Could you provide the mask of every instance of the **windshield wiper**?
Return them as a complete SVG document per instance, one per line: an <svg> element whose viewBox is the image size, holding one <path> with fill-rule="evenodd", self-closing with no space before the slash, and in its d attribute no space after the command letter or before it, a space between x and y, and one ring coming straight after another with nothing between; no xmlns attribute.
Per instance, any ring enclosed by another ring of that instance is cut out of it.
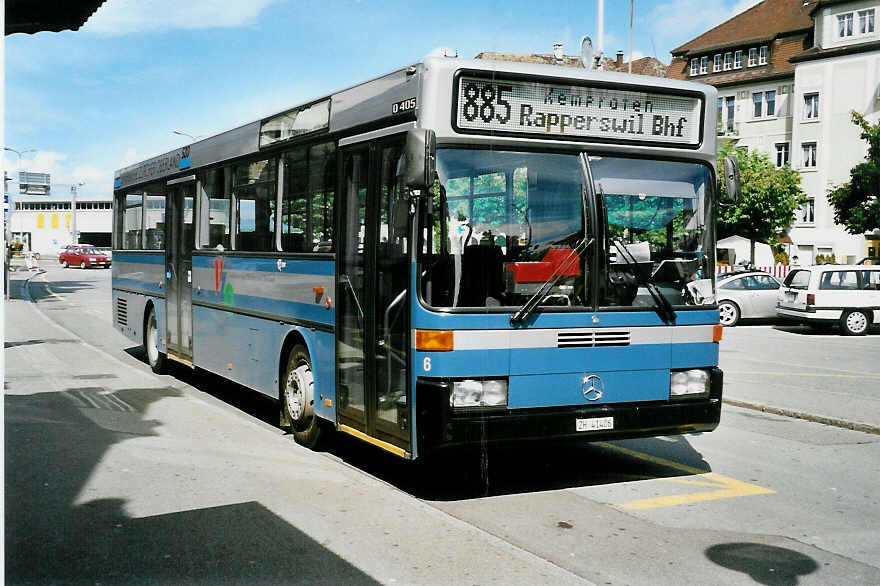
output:
<svg viewBox="0 0 880 586"><path fill-rule="evenodd" d="M667 323L675 322L676 314L671 304L662 294L656 284L644 278L638 268L638 262L629 250L616 240L612 240L613 245L620 252L628 264L633 265L633 272L636 278L637 284L642 285L647 289L653 300L655 305L655 311L662 320Z"/></svg>
<svg viewBox="0 0 880 586"><path fill-rule="evenodd" d="M580 254L586 250L593 242L593 238L587 240L585 236L575 248L570 251L563 261L558 264L551 275L541 286L536 293L511 316L510 321L511 325L518 325L528 318L547 294L562 278L571 267L574 262L580 259Z"/></svg>

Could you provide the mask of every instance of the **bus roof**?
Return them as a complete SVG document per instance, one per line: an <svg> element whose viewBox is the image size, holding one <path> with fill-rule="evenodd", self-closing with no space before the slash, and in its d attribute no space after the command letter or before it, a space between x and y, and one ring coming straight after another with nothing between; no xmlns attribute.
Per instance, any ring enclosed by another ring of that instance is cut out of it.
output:
<svg viewBox="0 0 880 586"><path fill-rule="evenodd" d="M437 132L438 143L463 138L451 125L452 90L453 80L458 72L465 71L503 79L508 76L555 81L569 81L573 84L595 84L671 94L696 94L701 95L704 113L714 101L716 92L714 87L694 82L563 66L478 59L463 59L443 57L426 57L422 62L405 67L270 116L194 142L191 144L117 170L114 177L114 190L185 174L201 167L235 159L279 145L310 139L322 135L356 134L385 126L407 123L433 129ZM698 149L706 160L714 159L714 121L702 114L704 127ZM538 136L511 138L510 142L549 143L556 144L559 139ZM422 91L431 91L436 99L430 104L419 102ZM466 137L475 142L498 141L497 137ZM590 139L581 139L578 144L590 143ZM416 103L420 110L416 122Z"/></svg>

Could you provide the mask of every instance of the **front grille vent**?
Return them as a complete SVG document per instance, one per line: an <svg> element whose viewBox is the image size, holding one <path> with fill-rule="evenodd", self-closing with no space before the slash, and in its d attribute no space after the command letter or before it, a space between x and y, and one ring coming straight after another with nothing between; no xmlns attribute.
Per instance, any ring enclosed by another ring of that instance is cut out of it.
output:
<svg viewBox="0 0 880 586"><path fill-rule="evenodd" d="M559 332L557 336L557 348L598 347L627 346L630 344L630 331L609 330L606 331Z"/></svg>
<svg viewBox="0 0 880 586"><path fill-rule="evenodd" d="M127 326L127 300L118 296L117 300L116 315L118 325L123 326Z"/></svg>

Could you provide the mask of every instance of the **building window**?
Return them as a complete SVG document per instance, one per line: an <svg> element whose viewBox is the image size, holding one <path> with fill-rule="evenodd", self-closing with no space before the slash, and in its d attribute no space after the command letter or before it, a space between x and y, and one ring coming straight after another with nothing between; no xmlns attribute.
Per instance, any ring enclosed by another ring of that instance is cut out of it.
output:
<svg viewBox="0 0 880 586"><path fill-rule="evenodd" d="M721 71L722 67L722 55L717 53L714 57L713 64L713 72L717 72Z"/></svg>
<svg viewBox="0 0 880 586"><path fill-rule="evenodd" d="M759 52L759 65L763 65L767 64L768 60L768 56L769 50L768 46L761 46Z"/></svg>
<svg viewBox="0 0 880 586"><path fill-rule="evenodd" d="M853 22L853 13L848 13L844 14L837 15L838 23L838 37L848 37L852 36L854 31Z"/></svg>
<svg viewBox="0 0 880 586"><path fill-rule="evenodd" d="M799 223L808 224L813 224L815 221L815 198L808 198L806 204L798 209L796 218Z"/></svg>
<svg viewBox="0 0 880 586"><path fill-rule="evenodd" d="M704 56L700 58L700 74L706 74L708 71L708 56Z"/></svg>
<svg viewBox="0 0 880 586"><path fill-rule="evenodd" d="M775 143L776 157L776 167L780 168L784 166L789 163L790 153L789 143L785 142L781 143Z"/></svg>
<svg viewBox="0 0 880 586"><path fill-rule="evenodd" d="M757 60L758 52L757 48L750 48L749 50L748 67L752 67L757 65Z"/></svg>
<svg viewBox="0 0 880 586"><path fill-rule="evenodd" d="M743 59L743 51L741 50L737 50L734 54L734 69L738 69L742 67Z"/></svg>
<svg viewBox="0 0 880 586"><path fill-rule="evenodd" d="M869 34L874 32L874 25L875 9L866 10L862 10L858 12L859 18L859 30L860 34Z"/></svg>
<svg viewBox="0 0 880 586"><path fill-rule="evenodd" d="M733 66L733 53L729 52L724 54L724 70L731 70Z"/></svg>
<svg viewBox="0 0 880 586"><path fill-rule="evenodd" d="M691 59L690 75L695 76L699 74L699 62L697 58L695 58Z"/></svg>
<svg viewBox="0 0 880 586"><path fill-rule="evenodd" d="M817 142L806 142L802 144L802 163L803 168L815 168L817 165Z"/></svg>
<svg viewBox="0 0 880 586"><path fill-rule="evenodd" d="M730 134L734 134L735 130L735 97L733 96L726 97L727 113L727 132Z"/></svg>
<svg viewBox="0 0 880 586"><path fill-rule="evenodd" d="M770 90L765 92L757 92L752 94L754 110L753 111L753 118L771 117L775 116L775 90Z"/></svg>
<svg viewBox="0 0 880 586"><path fill-rule="evenodd" d="M814 93L809 93L804 95L804 119L807 120L819 119L819 96L818 91Z"/></svg>

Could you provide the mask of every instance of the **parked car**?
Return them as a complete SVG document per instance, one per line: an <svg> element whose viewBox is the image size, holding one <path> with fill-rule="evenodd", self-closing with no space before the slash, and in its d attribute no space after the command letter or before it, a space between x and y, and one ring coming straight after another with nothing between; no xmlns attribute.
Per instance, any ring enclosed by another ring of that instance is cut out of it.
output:
<svg viewBox="0 0 880 586"><path fill-rule="evenodd" d="M786 278L778 294L777 314L784 319L817 327L827 327L838 323L845 335L865 335L872 325L880 321L880 266L866 265L827 265L806 267L792 270Z"/></svg>
<svg viewBox="0 0 880 586"><path fill-rule="evenodd" d="M91 267L96 267L109 268L112 261L108 256L98 251L93 246L71 245L65 248L59 255L59 262L66 268L72 266L78 266L83 269Z"/></svg>
<svg viewBox="0 0 880 586"><path fill-rule="evenodd" d="M777 317L776 312L777 294L781 284L777 279L767 273L759 271L740 271L726 275L719 275L717 283L717 297L721 324L729 327L734 326L742 319L773 319Z"/></svg>

